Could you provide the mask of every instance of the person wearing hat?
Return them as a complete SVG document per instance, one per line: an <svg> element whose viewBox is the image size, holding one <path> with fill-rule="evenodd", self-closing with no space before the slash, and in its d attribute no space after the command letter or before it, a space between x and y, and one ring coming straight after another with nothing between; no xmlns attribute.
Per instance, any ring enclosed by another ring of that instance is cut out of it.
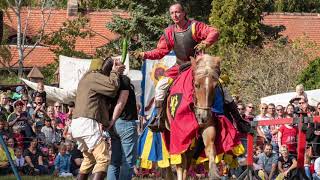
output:
<svg viewBox="0 0 320 180"><path fill-rule="evenodd" d="M82 151L84 158L80 168L78 179L82 180L87 179L92 170L93 180L100 180L104 179L106 175L106 171L109 161L109 157L107 145L103 138L103 136L100 124L106 127L109 127L109 112L110 99L116 96L119 86L119 75L124 71L125 67L121 63L110 58L109 58L104 61L96 59L92 61L89 71L80 79L77 90L77 94L75 104L76 104L70 129L72 137L77 141L79 150Z"/></svg>
<svg viewBox="0 0 320 180"><path fill-rule="evenodd" d="M24 105L23 101L19 100L18 100L13 103L14 111L14 112L9 115L7 119L8 123L9 123L9 127L13 127L16 126L21 129L25 136L26 137L31 137L33 134L32 128L31 127L32 123L32 119L27 112L23 111L23 107Z"/></svg>

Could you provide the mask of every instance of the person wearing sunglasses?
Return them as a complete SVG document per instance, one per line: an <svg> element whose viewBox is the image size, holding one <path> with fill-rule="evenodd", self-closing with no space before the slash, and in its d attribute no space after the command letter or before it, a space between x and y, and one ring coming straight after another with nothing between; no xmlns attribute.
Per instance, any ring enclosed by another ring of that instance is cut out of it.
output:
<svg viewBox="0 0 320 180"><path fill-rule="evenodd" d="M271 137L271 135L270 131L269 126L258 126L257 129L258 136L257 143L262 146L263 146L264 143L270 141ZM270 118L271 117L267 116L268 105L266 103L262 103L260 106L260 114L255 117L254 120L255 121L266 120L270 120Z"/></svg>

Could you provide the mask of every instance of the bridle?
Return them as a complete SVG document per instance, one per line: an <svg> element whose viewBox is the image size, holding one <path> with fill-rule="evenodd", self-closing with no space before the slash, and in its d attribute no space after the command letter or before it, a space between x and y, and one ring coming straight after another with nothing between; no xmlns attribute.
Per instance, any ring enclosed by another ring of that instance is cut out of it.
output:
<svg viewBox="0 0 320 180"><path fill-rule="evenodd" d="M193 71L194 77L194 78L193 81L195 81L194 79L197 78L197 79L205 77L210 77L214 80L219 81L217 77L219 77L219 76L215 70L216 66L213 61L200 61L196 63L196 67L194 69L194 73ZM194 106L194 108L202 110L207 110L205 111L211 110L211 106L197 106L196 104L197 100L196 95L197 94L193 93L194 94L193 98L195 103ZM198 89L195 85L195 83L193 82L194 88L194 89Z"/></svg>

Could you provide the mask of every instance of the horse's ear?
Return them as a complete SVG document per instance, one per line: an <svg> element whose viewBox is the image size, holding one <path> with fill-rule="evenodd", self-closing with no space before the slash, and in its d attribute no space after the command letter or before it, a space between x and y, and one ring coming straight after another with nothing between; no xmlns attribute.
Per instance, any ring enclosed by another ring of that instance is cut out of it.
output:
<svg viewBox="0 0 320 180"><path fill-rule="evenodd" d="M220 67L220 66L222 59L219 57L214 57L215 64Z"/></svg>

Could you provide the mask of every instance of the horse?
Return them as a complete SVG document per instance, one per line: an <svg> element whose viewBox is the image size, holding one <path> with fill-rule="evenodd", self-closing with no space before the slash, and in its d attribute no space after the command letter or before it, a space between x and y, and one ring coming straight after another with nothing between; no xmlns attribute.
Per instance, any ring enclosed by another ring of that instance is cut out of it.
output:
<svg viewBox="0 0 320 180"><path fill-rule="evenodd" d="M215 87L219 84L220 64L221 60L219 57L215 57L205 54L204 55L200 55L195 58L191 58L191 69L193 78L193 105L192 109L200 128L199 130L203 139L205 153L209 160L209 179L219 179L219 176L217 172L217 167L215 163L216 150L215 145L216 130L214 121L212 115L211 108L214 101L215 93ZM192 150L188 149L183 153L181 155L182 159L181 164L177 164L177 180L185 180L187 177L187 172L191 164L192 157L194 153L194 149ZM171 124L169 116L170 112L166 111L167 118L165 118L166 126L169 130L171 128ZM166 179L171 179L172 175L171 168L167 168L166 173L167 175ZM175 104L179 104L169 100L170 95L167 100L167 105L168 109Z"/></svg>

